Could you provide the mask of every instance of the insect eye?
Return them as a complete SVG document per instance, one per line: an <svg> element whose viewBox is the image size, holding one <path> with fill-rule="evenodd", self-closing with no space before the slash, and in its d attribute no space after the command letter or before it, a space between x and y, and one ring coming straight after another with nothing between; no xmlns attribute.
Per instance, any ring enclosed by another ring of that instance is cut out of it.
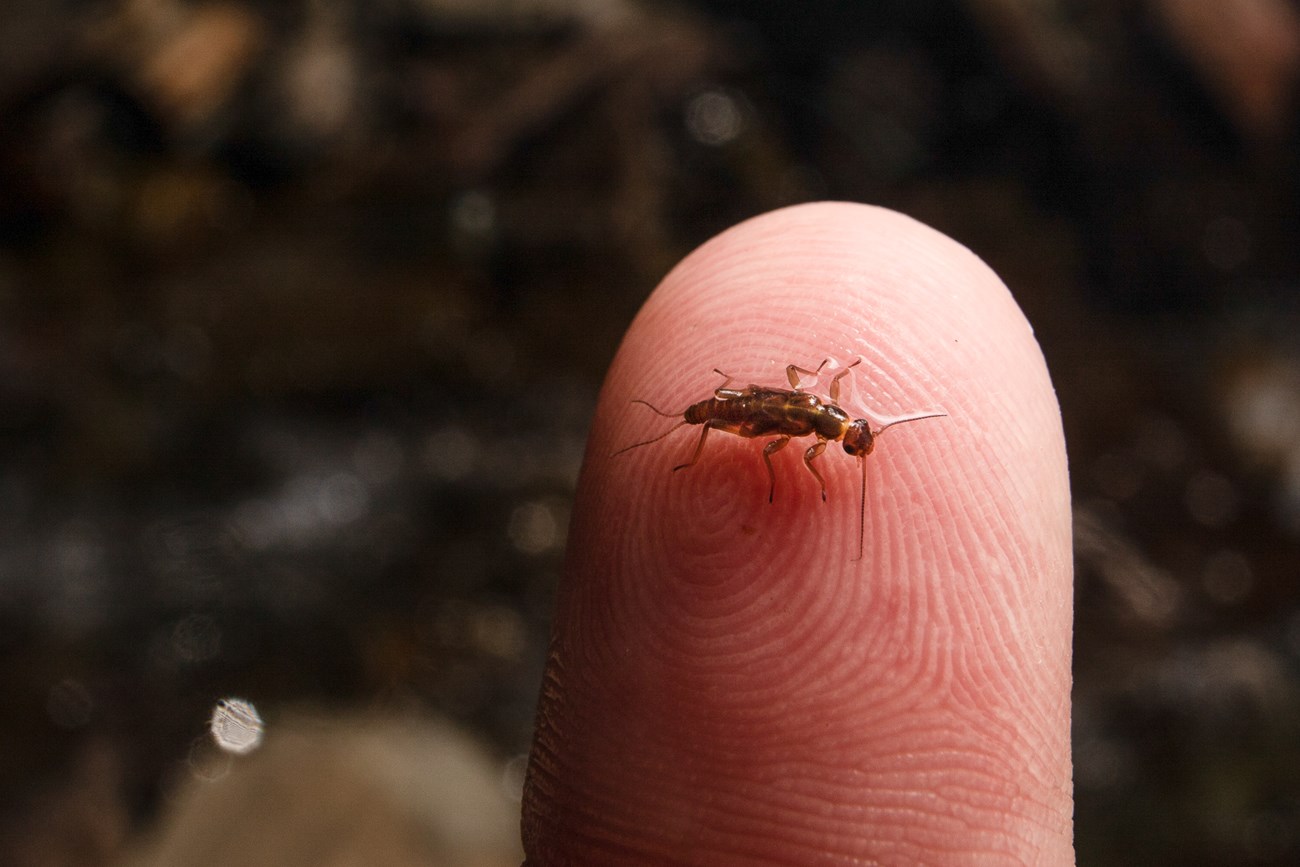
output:
<svg viewBox="0 0 1300 867"><path fill-rule="evenodd" d="M843 439L843 447L846 453L853 456L869 454L874 446L874 437L866 420L860 419L851 424Z"/></svg>

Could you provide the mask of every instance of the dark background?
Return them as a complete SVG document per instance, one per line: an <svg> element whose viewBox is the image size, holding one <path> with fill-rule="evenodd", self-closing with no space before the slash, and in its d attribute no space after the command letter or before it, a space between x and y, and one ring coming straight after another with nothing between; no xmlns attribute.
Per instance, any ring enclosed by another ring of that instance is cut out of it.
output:
<svg viewBox="0 0 1300 867"><path fill-rule="evenodd" d="M972 248L1002 275L1034 324L1060 395L1071 459L1076 521L1077 603L1075 719L1078 848L1081 864L1290 864L1300 860L1300 146L1300 6L1293 0L1126 0L632 3L628 0L248 2L9 0L0 11L0 763L0 863L109 865L160 810L160 791L222 695L254 698L271 727L280 708L395 709L448 716L481 735L503 762L525 752L573 486L601 374L641 301L675 260L722 228L776 206L828 197L880 203L920 218ZM32 839L86 840L75 857Z"/></svg>

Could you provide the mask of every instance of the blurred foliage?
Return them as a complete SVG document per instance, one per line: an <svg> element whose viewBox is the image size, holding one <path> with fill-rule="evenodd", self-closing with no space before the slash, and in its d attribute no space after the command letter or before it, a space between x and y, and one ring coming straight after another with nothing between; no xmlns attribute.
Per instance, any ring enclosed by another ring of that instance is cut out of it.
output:
<svg viewBox="0 0 1300 867"><path fill-rule="evenodd" d="M525 751L568 509L599 377L642 298L678 257L728 224L779 205L824 197L878 202L914 215L968 244L1003 276L1034 323L1060 391L1075 482L1078 583L1075 719L1078 845L1082 864L1291 864L1300 856L1300 477L1299 12L1285 0L1095 2L984 0L638 3L627 0L377 0L13 2L0 15L0 673L7 749L1 761L0 862L106 864L153 814L217 697L247 693L273 718L276 706L401 707L445 713L485 735L504 759Z"/></svg>

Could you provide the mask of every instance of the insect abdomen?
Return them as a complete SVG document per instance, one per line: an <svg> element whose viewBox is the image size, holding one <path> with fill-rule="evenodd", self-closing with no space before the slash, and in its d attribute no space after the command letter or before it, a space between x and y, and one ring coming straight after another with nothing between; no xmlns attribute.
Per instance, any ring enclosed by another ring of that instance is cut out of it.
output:
<svg viewBox="0 0 1300 867"><path fill-rule="evenodd" d="M702 424L709 421L722 421L727 422L743 419L743 408L738 405L743 402L739 400L722 400L715 398L711 398L692 405L685 410L684 417L685 421L693 425Z"/></svg>
<svg viewBox="0 0 1300 867"><path fill-rule="evenodd" d="M713 398L694 404L685 411L684 418L690 424L712 423L712 426L747 438L769 435L801 436L813 433L818 406L792 406L789 401L789 392L762 391L724 399Z"/></svg>

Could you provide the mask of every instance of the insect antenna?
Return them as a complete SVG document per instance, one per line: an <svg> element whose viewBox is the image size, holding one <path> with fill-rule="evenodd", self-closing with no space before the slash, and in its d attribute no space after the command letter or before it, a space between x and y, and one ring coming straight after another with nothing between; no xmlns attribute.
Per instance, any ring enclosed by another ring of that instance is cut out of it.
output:
<svg viewBox="0 0 1300 867"><path fill-rule="evenodd" d="M858 552L855 560L862 560L864 548L865 520L865 493L867 477L865 454L860 454L858 458L861 468L860 506L859 537ZM872 437L878 436L888 428L898 424L931 418L947 417L948 413L935 411L890 418L872 432Z"/></svg>
<svg viewBox="0 0 1300 867"><path fill-rule="evenodd" d="M860 505L859 515L860 519L859 524L859 539L857 555L854 561L860 561L863 555L864 543L865 513L865 491L867 475L865 455L860 455L858 458L861 468Z"/></svg>
<svg viewBox="0 0 1300 867"><path fill-rule="evenodd" d="M885 430L895 425L925 419L941 417L947 417L947 412L937 412L937 411L891 418L884 423L872 432L873 436L877 436Z"/></svg>

